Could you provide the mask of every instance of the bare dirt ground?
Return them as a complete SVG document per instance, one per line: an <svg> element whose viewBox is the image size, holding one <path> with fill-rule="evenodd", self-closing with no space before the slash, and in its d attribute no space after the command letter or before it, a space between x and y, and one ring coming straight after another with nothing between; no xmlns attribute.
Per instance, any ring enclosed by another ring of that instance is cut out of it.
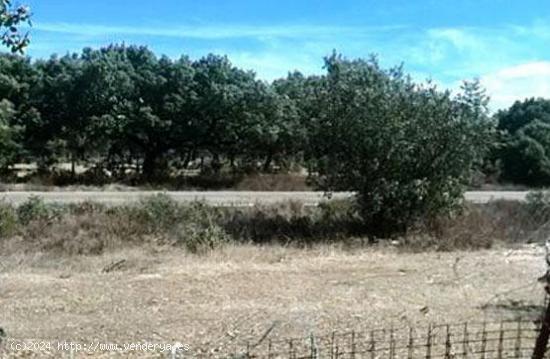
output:
<svg viewBox="0 0 550 359"><path fill-rule="evenodd" d="M349 251L324 245L310 250L278 247L230 246L203 257L189 255L172 249L164 251L137 249L96 257L77 257L55 258L48 255L30 255L0 259L0 325L6 333L0 352L4 356L47 356L48 352L19 352L8 346L8 342L21 341L128 343L142 342L187 344L191 353L200 349L227 349L261 337L270 327L269 338L303 337L313 333L323 335L335 330L367 330L390 326L488 321L536 316L543 299L543 289L536 279L544 273L543 250L539 247L506 248L475 252L431 253L414 254L400 253L390 248L364 249ZM105 267L121 259L127 260L118 268L108 273L101 273ZM116 356L117 353L96 352L85 356ZM132 352L137 356L153 356L142 352ZM54 358L61 354L49 353Z"/></svg>

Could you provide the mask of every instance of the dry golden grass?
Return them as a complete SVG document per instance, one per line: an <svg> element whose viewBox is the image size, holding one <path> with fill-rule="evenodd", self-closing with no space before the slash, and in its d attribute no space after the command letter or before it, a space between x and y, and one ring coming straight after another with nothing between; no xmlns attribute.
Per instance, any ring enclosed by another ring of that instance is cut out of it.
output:
<svg viewBox="0 0 550 359"><path fill-rule="evenodd" d="M273 325L272 338L328 334L334 330L363 330L393 326L472 321L510 319L519 316L537 316L531 309L542 302L543 290L536 280L546 268L540 247L528 246L515 249L500 248L475 252L419 253L401 253L391 247L347 250L338 246L318 245L306 250L274 245L266 246L228 245L203 256L190 255L179 249L154 247L128 249L96 256L57 256L51 253L20 254L0 258L0 323L9 337L88 342L92 340L114 343L145 341L165 343L180 342L190 344L192 352L204 349L230 352L250 339L257 340ZM122 259L126 260L118 270L103 274L104 268Z"/></svg>

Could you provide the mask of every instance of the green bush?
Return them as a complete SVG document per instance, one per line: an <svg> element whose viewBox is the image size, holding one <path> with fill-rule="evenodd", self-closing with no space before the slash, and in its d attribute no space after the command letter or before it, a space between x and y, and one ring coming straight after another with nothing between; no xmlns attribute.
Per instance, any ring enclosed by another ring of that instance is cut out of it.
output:
<svg viewBox="0 0 550 359"><path fill-rule="evenodd" d="M550 221L550 193L543 191L530 191L526 197L526 206L527 212L531 221L541 224Z"/></svg>
<svg viewBox="0 0 550 359"><path fill-rule="evenodd" d="M361 215L369 232L376 236L387 236L406 231L414 223L425 218L451 213L460 206L465 186L469 183L472 171L482 161L487 145L492 140L493 128L488 118L487 99L477 83L465 83L462 94L454 98L447 92L441 92L433 85L417 85L399 68L382 70L375 59L368 61L359 60L349 61L335 55L326 60L327 75L319 89L318 111L313 116L311 136L310 172L317 186L328 191L340 190L356 192Z"/></svg>
<svg viewBox="0 0 550 359"><path fill-rule="evenodd" d="M14 208L9 204L2 202L0 204L0 237L6 237L12 234L16 230L17 226L17 217Z"/></svg>
<svg viewBox="0 0 550 359"><path fill-rule="evenodd" d="M202 203L198 202L184 208L181 212L180 220L176 225L175 229L172 233L174 244L178 245L182 245L188 250L193 253L203 253L216 248L229 241L230 237L220 224L220 218L217 210Z"/></svg>
<svg viewBox="0 0 550 359"><path fill-rule="evenodd" d="M29 224L32 220L44 219L50 217L51 213L51 208L44 202L42 198L36 196L32 196L17 208L17 215L18 219L21 224L25 225Z"/></svg>
<svg viewBox="0 0 550 359"><path fill-rule="evenodd" d="M178 203L165 194L157 194L142 199L137 206L132 207L134 215L138 217L137 219L148 225L150 230L153 232L163 231L169 228L175 224L181 214L181 209Z"/></svg>

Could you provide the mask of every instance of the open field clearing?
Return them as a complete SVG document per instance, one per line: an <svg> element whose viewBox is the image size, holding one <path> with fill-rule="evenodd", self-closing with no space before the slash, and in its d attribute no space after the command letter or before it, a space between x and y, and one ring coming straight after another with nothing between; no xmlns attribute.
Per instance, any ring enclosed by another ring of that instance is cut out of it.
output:
<svg viewBox="0 0 550 359"><path fill-rule="evenodd" d="M206 192L196 191L169 191L165 192L159 191L57 191L53 192L43 191L15 191L0 193L0 198L15 205L19 205L33 196L37 196L43 198L45 202L66 204L88 201L111 205L117 205L139 201L144 197L162 193L167 195L174 200L180 203L187 203L197 201L203 201L210 205L233 206L250 206L256 203L270 204L292 200L301 202L307 205L315 205L328 199L324 192L288 192L234 191L212 191ZM474 203L486 203L497 200L524 201L528 192L520 191L474 191L465 193L465 200ZM352 192L337 192L331 194L330 199L345 199L352 196Z"/></svg>
<svg viewBox="0 0 550 359"><path fill-rule="evenodd" d="M10 340L31 340L121 343L141 342L168 343L180 342L190 345L190 354L205 350L231 353L236 346L259 340L270 327L269 339L328 334L332 331L364 330L434 323L455 323L538 317L543 298L543 288L537 280L545 271L542 248L532 245L514 249L504 248L473 252L424 253L420 254L403 253L389 247L362 249L351 251L328 245L320 245L308 250L271 246L230 245L203 256L194 256L177 249L131 249L99 256L69 256L60 258L49 254L21 255L0 258L0 322ZM98 357L117 353L92 353ZM108 266L124 259L119 266ZM4 356L16 355L5 351Z"/></svg>

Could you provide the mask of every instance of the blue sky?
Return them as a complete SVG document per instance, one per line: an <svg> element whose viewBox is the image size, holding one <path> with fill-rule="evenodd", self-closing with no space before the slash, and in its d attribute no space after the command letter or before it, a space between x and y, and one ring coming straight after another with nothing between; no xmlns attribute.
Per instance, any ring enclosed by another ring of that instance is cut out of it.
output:
<svg viewBox="0 0 550 359"><path fill-rule="evenodd" d="M175 58L185 53L196 59L208 53L228 54L235 65L256 71L259 77L269 80L286 75L289 70L297 69L307 74L322 73L323 57L335 49L348 57L365 57L374 52L386 67L403 62L406 70L419 80L430 78L443 87L456 89L461 80L478 76L493 98L491 107L495 109L507 106L515 100L530 96L550 96L550 3L546 0L386 0L306 0L199 0L159 0L153 1L131 0L18 0L31 6L33 13L32 43L28 53L34 58L77 51L86 46L99 47L113 42L146 45L159 54L165 54Z"/></svg>

